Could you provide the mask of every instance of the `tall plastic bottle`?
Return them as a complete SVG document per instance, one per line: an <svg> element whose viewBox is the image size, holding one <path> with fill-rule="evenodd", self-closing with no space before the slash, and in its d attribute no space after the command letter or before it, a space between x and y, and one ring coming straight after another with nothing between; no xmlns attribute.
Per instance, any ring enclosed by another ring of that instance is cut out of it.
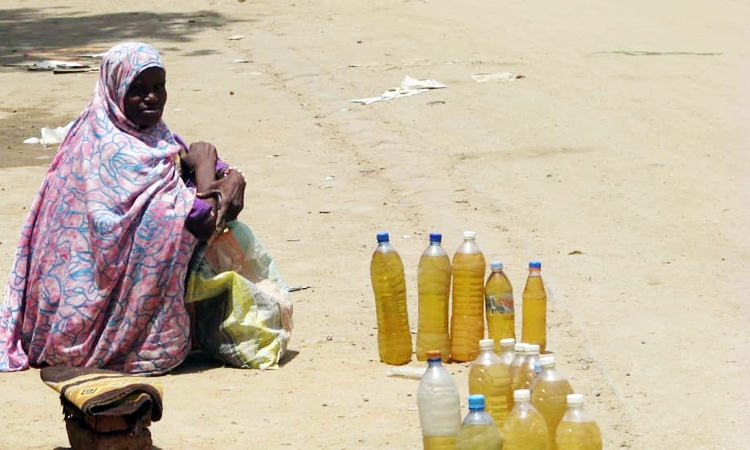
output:
<svg viewBox="0 0 750 450"><path fill-rule="evenodd" d="M491 416L485 410L485 400L483 395L470 395L468 400L469 406L469 412L462 423L458 433L456 450L501 450L503 446L501 432Z"/></svg>
<svg viewBox="0 0 750 450"><path fill-rule="evenodd" d="M544 418L549 432L549 450L556 450L555 432L559 424L567 409L567 396L574 393L573 388L565 377L555 367L555 357L551 355L540 358L540 363L542 367L542 373L537 377L532 385L532 404L540 413Z"/></svg>
<svg viewBox="0 0 750 450"><path fill-rule="evenodd" d="M390 243L388 233L382 232L377 234L378 245L372 256L370 268L371 280L375 298L378 327L378 344L380 360L385 363L395 365L405 364L411 360L412 350L411 332L409 327L406 297L406 288L403 263L399 255Z"/></svg>
<svg viewBox="0 0 750 450"><path fill-rule="evenodd" d="M417 394L418 408L423 437L423 450L455 450L457 434L461 423L461 414L459 390L449 371L442 364L440 350L428 351L428 367L420 381Z"/></svg>
<svg viewBox="0 0 750 450"><path fill-rule="evenodd" d="M480 350L479 354L472 364L468 374L469 394L483 394L485 401L486 411L491 415L497 426L501 427L509 411L508 398L508 392L510 388L510 380L508 372L508 368L494 351L494 341L490 339L484 339L479 342Z"/></svg>
<svg viewBox="0 0 750 450"><path fill-rule="evenodd" d="M488 331L488 337L497 341L507 338L511 338L515 339L515 320L513 291L511 283L503 271L503 263L499 261L493 261L490 266L491 272L487 279L485 286L485 308Z"/></svg>
<svg viewBox="0 0 750 450"><path fill-rule="evenodd" d="M483 254L476 243L476 232L466 231L464 235L464 241L454 255L452 263L453 274L452 293L453 297L450 336L451 334L451 357L454 361L465 362L474 360L479 352L478 343L484 336L484 276L486 268L486 262Z"/></svg>
<svg viewBox="0 0 750 450"><path fill-rule="evenodd" d="M528 389L514 391L514 396L515 404L504 424L503 430L504 450L548 450L548 431L544 419L538 411L534 408L530 402L530 393Z"/></svg>
<svg viewBox="0 0 750 450"><path fill-rule="evenodd" d="M515 339L511 338L506 338L499 341L499 346L497 340L495 346L496 352L499 356L505 365L509 368L515 356L515 350L514 352L515 343Z"/></svg>
<svg viewBox="0 0 750 450"><path fill-rule="evenodd" d="M450 258L441 245L442 235L438 233L430 233L430 244L420 257L418 268L418 330L416 344L416 355L418 360L422 361L426 360L426 353L430 350L441 350L444 360L448 360L450 353L450 346L448 325L450 293L452 272Z"/></svg>
<svg viewBox="0 0 750 450"><path fill-rule="evenodd" d="M581 394L571 394L567 396L567 410L558 426L556 433L556 441L558 450L602 450L602 440L600 430L597 424L588 416L584 410L584 396Z"/></svg>
<svg viewBox="0 0 750 450"><path fill-rule="evenodd" d="M523 302L522 309L522 338L525 343L538 344L540 347L540 353L545 353L547 341L546 330L546 321L547 299L546 293L541 275L541 262L535 261L529 262L529 273L523 293L522 298Z"/></svg>
<svg viewBox="0 0 750 450"><path fill-rule="evenodd" d="M536 365L539 361L539 346L535 344L526 344L526 355L521 365L515 373L511 381L511 387L513 391L525 389L531 389L531 385L536 377L535 363Z"/></svg>
<svg viewBox="0 0 750 450"><path fill-rule="evenodd" d="M512 382L521 366L523 365L526 359L526 355L527 343L517 342L514 346L514 358L511 363L509 367L509 374Z"/></svg>

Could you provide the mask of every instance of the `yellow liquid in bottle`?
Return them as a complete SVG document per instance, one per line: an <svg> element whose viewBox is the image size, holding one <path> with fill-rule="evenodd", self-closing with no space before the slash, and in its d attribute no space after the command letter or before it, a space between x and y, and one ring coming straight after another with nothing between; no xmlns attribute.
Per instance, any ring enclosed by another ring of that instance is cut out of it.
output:
<svg viewBox="0 0 750 450"><path fill-rule="evenodd" d="M523 342L531 344L538 344L540 347L540 353L544 353L546 349L546 321L547 299L541 276L538 270L531 269L522 297L523 301L522 310L522 336Z"/></svg>
<svg viewBox="0 0 750 450"><path fill-rule="evenodd" d="M512 287L506 275L501 271L493 271L487 281L485 288L485 306L489 337L499 343L500 339L511 338L515 339L515 319Z"/></svg>
<svg viewBox="0 0 750 450"><path fill-rule="evenodd" d="M602 440L599 428L594 421L580 422L561 421L558 426L556 443L558 450L602 450Z"/></svg>
<svg viewBox="0 0 750 450"><path fill-rule="evenodd" d="M371 278L373 290L375 295L378 329L378 342L380 358L382 362L393 365L405 364L411 360L412 350L411 332L409 327L406 300L406 289L403 264L399 255L395 251L389 252L382 252L379 247L372 256L371 271Z"/></svg>
<svg viewBox="0 0 750 450"><path fill-rule="evenodd" d="M530 389L532 383L536 377L536 373L534 369L534 363L539 361L538 355L534 354L527 354L523 364L518 369L515 373L513 378L511 381L511 390L513 391L521 389Z"/></svg>
<svg viewBox="0 0 750 450"><path fill-rule="evenodd" d="M503 428L503 450L548 450L548 434L545 422L542 416L537 411L527 409L522 412L515 408L507 418Z"/></svg>
<svg viewBox="0 0 750 450"><path fill-rule="evenodd" d="M555 432L567 409L566 399L568 394L574 393L573 388L567 380L560 380L552 381L546 380L542 377L534 384L534 388L532 392L532 404L543 417L545 420L548 430L551 430L549 434L549 450L555 450L557 449Z"/></svg>
<svg viewBox="0 0 750 450"><path fill-rule="evenodd" d="M483 394L485 397L486 410L491 416L500 430L509 412L508 395L510 388L510 380L506 366L501 363L490 365L479 365L473 364L469 372L469 394Z"/></svg>
<svg viewBox="0 0 750 450"><path fill-rule="evenodd" d="M461 427L457 440L457 450L497 450L502 448L502 437L496 426L490 425L473 425L467 426L465 425Z"/></svg>
<svg viewBox="0 0 750 450"><path fill-rule="evenodd" d="M448 330L449 307L451 275L452 275L450 259L447 255L441 256L435 256L423 255L420 259L418 270L418 296L419 300L418 315L418 329L416 345L416 351L417 359L421 361L427 360L426 352L432 350L441 350L443 360L448 361L450 354L450 344Z"/></svg>
<svg viewBox="0 0 750 450"><path fill-rule="evenodd" d="M456 435L452 436L423 436L423 450L456 450Z"/></svg>
<svg viewBox="0 0 750 450"><path fill-rule="evenodd" d="M474 360L479 352L479 340L484 339L484 274L486 266L485 258L482 253L460 253L456 252L453 261L453 307L451 321L451 357L454 361L465 362Z"/></svg>

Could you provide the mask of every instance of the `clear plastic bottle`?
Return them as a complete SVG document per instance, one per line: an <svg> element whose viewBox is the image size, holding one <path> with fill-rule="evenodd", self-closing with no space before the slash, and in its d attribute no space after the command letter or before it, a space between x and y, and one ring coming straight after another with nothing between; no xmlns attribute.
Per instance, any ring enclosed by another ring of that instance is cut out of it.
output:
<svg viewBox="0 0 750 450"><path fill-rule="evenodd" d="M468 400L469 406L469 412L462 423L458 433L456 450L501 450L503 446L501 432L491 416L485 410L485 402L484 395L470 395Z"/></svg>
<svg viewBox="0 0 750 450"><path fill-rule="evenodd" d="M501 427L509 411L508 398L508 392L510 388L510 380L507 367L500 358L494 352L494 341L490 339L484 339L479 342L480 350L479 354L472 364L468 375L469 389L469 394L482 394L485 399L485 405L487 412L491 415L497 426Z"/></svg>
<svg viewBox="0 0 750 450"><path fill-rule="evenodd" d="M574 393L573 388L563 374L555 368L555 356L549 355L540 358L540 363L542 367L542 373L537 377L532 385L532 404L543 416L550 432L549 441L550 441L549 450L556 450L555 435L558 425L566 411L567 407L567 396Z"/></svg>
<svg viewBox="0 0 750 450"><path fill-rule="evenodd" d="M427 351L428 357L428 367L420 381L417 394L418 409L423 436L423 444L424 450L454 450L456 446L456 438L461 422L461 411L458 387L450 373L442 364L440 350Z"/></svg>
<svg viewBox="0 0 750 450"><path fill-rule="evenodd" d="M483 254L476 243L476 232L466 231L464 235L464 241L454 255L452 263L453 274L452 293L453 297L450 335L451 339L451 357L454 361L465 362L474 360L479 352L478 341L484 338L484 276L486 268L486 262Z"/></svg>
<svg viewBox="0 0 750 450"><path fill-rule="evenodd" d="M508 392L509 400L509 408L512 409L514 405L513 388L513 381L521 366L522 367L526 360L526 355L527 343L515 343L514 349L515 353L514 359L509 367L509 375L511 383L511 386Z"/></svg>
<svg viewBox="0 0 750 450"><path fill-rule="evenodd" d="M526 354L522 364L515 373L511 381L511 387L513 391L527 389L531 390L531 385L536 377L535 364L539 362L539 346L535 344L526 344Z"/></svg>
<svg viewBox="0 0 750 450"><path fill-rule="evenodd" d="M514 396L515 404L504 424L503 430L504 450L548 450L548 431L544 419L541 415L533 406L530 402L530 392L526 389L514 391Z"/></svg>
<svg viewBox="0 0 750 450"><path fill-rule="evenodd" d="M496 352L499 356L505 365L509 368L515 357L515 353L514 349L515 345L515 339L511 338L507 338L495 343Z"/></svg>
<svg viewBox="0 0 750 450"><path fill-rule="evenodd" d="M388 364L397 365L408 363L411 359L412 351L412 341L408 318L406 299L406 288L403 263L399 255L390 243L388 233L382 232L377 234L378 246L372 256L370 268L371 280L375 298L378 327L378 347L381 361Z"/></svg>
<svg viewBox="0 0 750 450"><path fill-rule="evenodd" d="M547 341L546 330L546 321L547 299L546 293L541 275L541 262L535 261L529 262L529 273L523 293L522 298L523 302L522 307L522 338L525 343L538 344L540 347L540 353L545 353Z"/></svg>
<svg viewBox="0 0 750 450"><path fill-rule="evenodd" d="M452 272L450 258L447 253L441 245L442 235L438 233L430 233L430 244L420 257L418 268L418 330L416 344L416 355L418 360L425 361L427 351L437 349L441 350L444 360L448 360L450 353L450 346L448 325L450 293Z"/></svg>
<svg viewBox="0 0 750 450"><path fill-rule="evenodd" d="M556 431L556 441L558 450L602 450L602 440L600 430L597 424L588 416L584 410L584 396L581 394L569 394L567 397L567 409Z"/></svg>
<svg viewBox="0 0 750 450"><path fill-rule="evenodd" d="M488 331L488 337L497 341L507 338L511 338L515 339L515 320L513 291L511 283L503 271L503 263L499 261L493 261L490 266L491 272L487 279L485 286L485 308Z"/></svg>
<svg viewBox="0 0 750 450"><path fill-rule="evenodd" d="M509 373L512 380L525 359L526 355L526 351L527 343L517 342L514 345L514 358L511 363L509 367Z"/></svg>

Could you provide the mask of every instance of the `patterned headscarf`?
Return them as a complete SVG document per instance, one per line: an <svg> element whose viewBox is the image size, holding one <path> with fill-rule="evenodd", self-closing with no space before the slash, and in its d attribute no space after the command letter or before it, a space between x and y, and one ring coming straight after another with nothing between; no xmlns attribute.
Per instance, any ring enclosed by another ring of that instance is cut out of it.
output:
<svg viewBox="0 0 750 450"><path fill-rule="evenodd" d="M183 226L196 194L181 181L176 160L180 147L164 122L140 131L124 114L124 98L130 84L147 68L164 66L156 49L143 43L124 43L111 48L102 59L99 78L92 101L74 123L52 163L23 228L4 301L0 308L0 371L20 370L40 364L102 367L132 373L161 373L181 363L189 349L189 319L183 303L184 283L188 262L197 240Z"/></svg>

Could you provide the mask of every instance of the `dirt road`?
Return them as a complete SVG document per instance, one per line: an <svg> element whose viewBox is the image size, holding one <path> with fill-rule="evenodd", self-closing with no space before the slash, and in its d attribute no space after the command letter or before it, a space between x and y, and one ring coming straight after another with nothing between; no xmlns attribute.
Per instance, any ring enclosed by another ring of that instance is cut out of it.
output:
<svg viewBox="0 0 750 450"><path fill-rule="evenodd" d="M165 389L165 418L151 427L155 444L162 449L421 449L415 381L387 377L377 357L375 315L368 268L377 230L389 230L406 266L412 327L416 327L416 264L430 231L442 231L446 249L453 254L464 230L474 230L488 260L502 259L519 297L529 259L541 259L550 295L549 348L601 427L607 449L750 449L741 431L750 423L747 355L749 347L746 267L750 260L747 144L750 61L747 27L750 6L734 2L603 2L576 0L566 3L390 0L377 2L171 1L90 2L0 1L0 63L30 61L22 53L84 47L103 50L122 40L141 39L162 50L167 65L169 98L165 121L187 140L213 141L222 155L249 174L243 218L270 248L289 284L314 286L296 294L292 358L279 371L235 371L195 358L174 374L159 379ZM44 126L65 125L85 107L97 78L95 73L55 75L5 67L0 68L0 273L8 274L22 222L54 150L20 143ZM0 375L0 449L49 449L68 446L58 400L33 371ZM365 106L349 102L397 87L405 76L437 79L448 88ZM471 74L501 72L525 76L511 81L476 82ZM465 407L467 364L449 365L459 383Z"/></svg>

